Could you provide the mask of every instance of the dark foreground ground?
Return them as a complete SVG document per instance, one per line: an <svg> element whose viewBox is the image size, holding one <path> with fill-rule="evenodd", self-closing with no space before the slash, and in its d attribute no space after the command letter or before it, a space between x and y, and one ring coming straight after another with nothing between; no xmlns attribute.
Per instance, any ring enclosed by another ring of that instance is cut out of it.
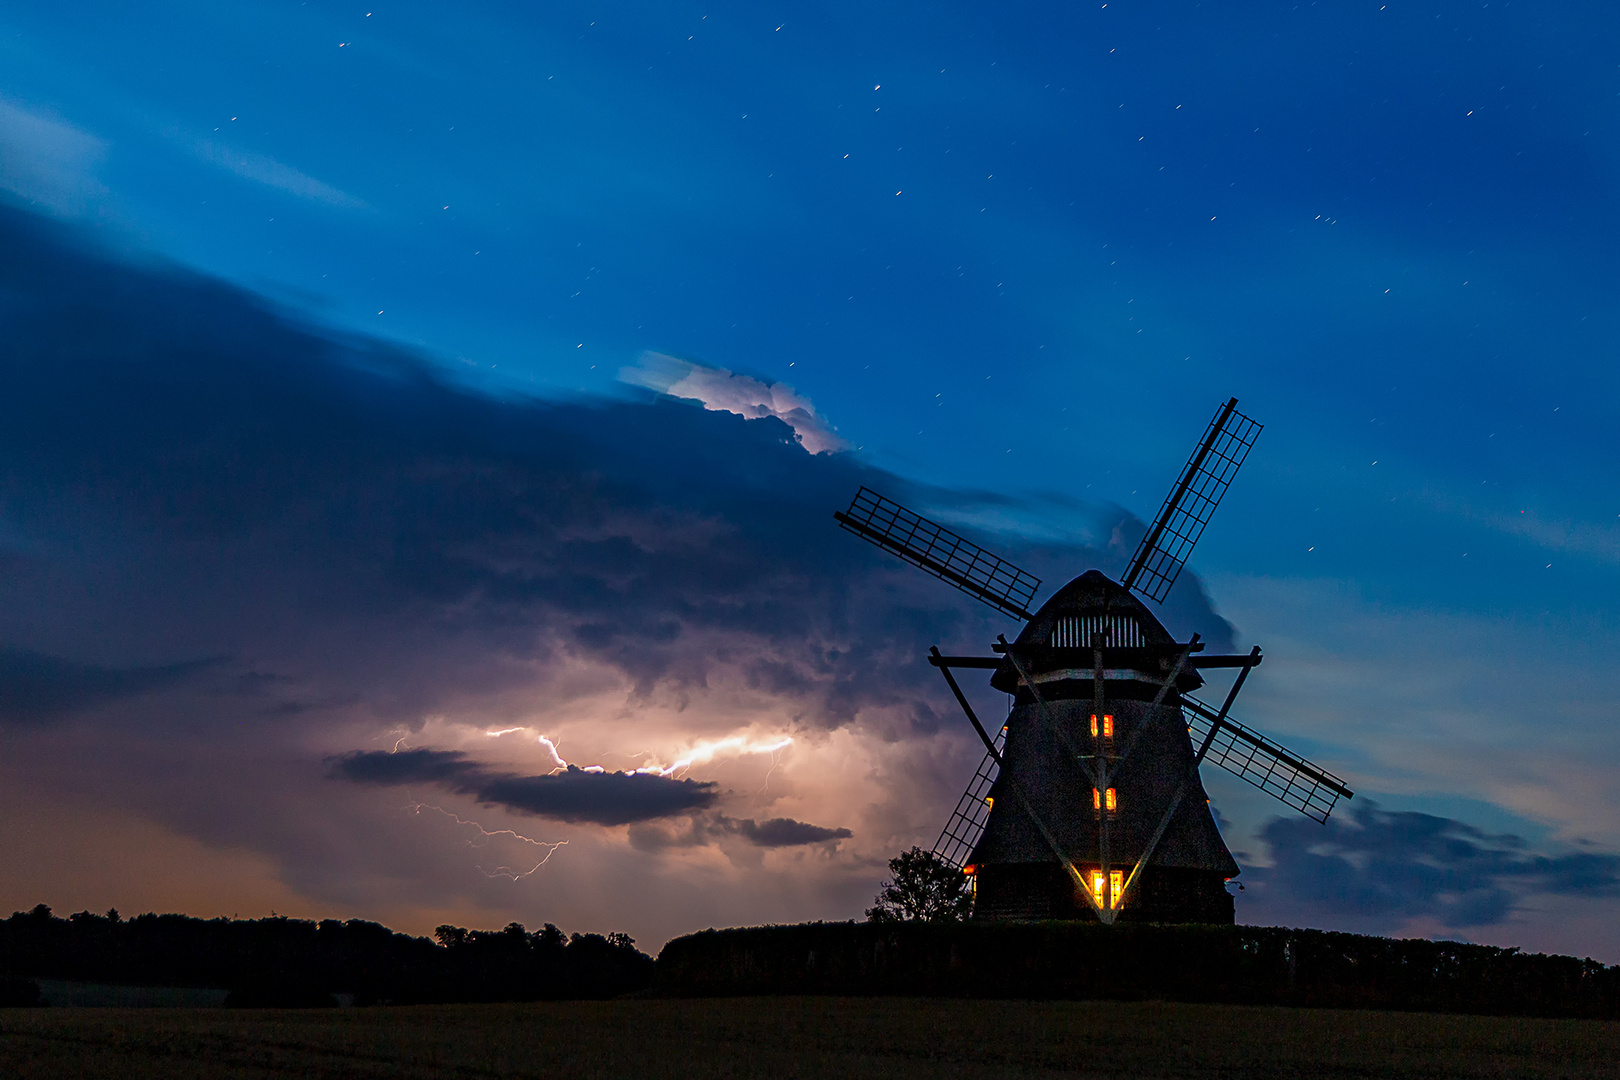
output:
<svg viewBox="0 0 1620 1080"><path fill-rule="evenodd" d="M932 999L756 998L401 1007L309 1011L45 1009L0 1011L0 1077L303 1078L607 1077L950 1078L1017 1076L1298 1078L1302 1077L1519 1077L1620 1078L1620 1023L1610 1022L1156 1003L972 1001Z"/></svg>

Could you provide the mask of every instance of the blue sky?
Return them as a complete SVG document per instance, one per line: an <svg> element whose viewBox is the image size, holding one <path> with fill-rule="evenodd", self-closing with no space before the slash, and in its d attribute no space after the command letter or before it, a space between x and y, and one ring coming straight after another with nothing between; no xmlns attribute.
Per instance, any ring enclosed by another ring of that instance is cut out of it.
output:
<svg viewBox="0 0 1620 1080"><path fill-rule="evenodd" d="M1061 550L1101 549L1119 515L1150 518L1212 408L1231 394L1267 429L1192 562L1213 609L1270 659L1244 692L1244 719L1323 761L1390 813L1424 812L1558 852L1619 851L1613 673L1620 550L1614 370L1620 21L1593 6L1495 3L1199 6L1110 2L1104 6L830 6L269 4L15 5L0 15L0 183L11 206L49 219L143 274L183 268L245 288L323 341L383 340L422 358L453 385L504 399L646 404L620 377L651 351L793 387L852 449L840 456L908 483L941 514L979 525L987 542L1071 573ZM1266 916L1390 932L1443 933L1620 958L1611 886L1543 894L1520 882L1518 907L1489 925L1444 925L1430 909L1372 914L1273 890ZM195 661L194 641L162 654L12 620L9 645L111 669ZM1263 866L1270 805L1211 779L1232 845ZM857 902L883 843L932 841L927 813L879 828L846 890ZM757 881L744 917L840 917L845 895L789 912ZM511 901L461 898L435 908L498 917ZM367 905L311 886L283 903ZM827 755L847 764L879 752L858 740ZM600 840L599 860L630 860L635 846ZM279 847L259 875L292 878Z"/></svg>

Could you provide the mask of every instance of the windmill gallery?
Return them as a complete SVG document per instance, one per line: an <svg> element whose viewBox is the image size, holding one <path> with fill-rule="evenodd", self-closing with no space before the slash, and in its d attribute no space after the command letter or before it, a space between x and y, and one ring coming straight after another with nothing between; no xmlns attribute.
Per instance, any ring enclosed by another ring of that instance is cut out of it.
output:
<svg viewBox="0 0 1620 1080"><path fill-rule="evenodd" d="M1235 397L1220 407L1118 583L1093 568L1066 584L1031 613L1040 580L971 542L864 487L837 519L843 527L1025 624L1015 641L998 638L989 657L930 655L985 747L985 757L941 834L935 854L963 872L976 920L1093 918L1108 925L1118 920L1231 924L1235 906L1225 884L1241 872L1218 832L1197 770L1208 760L1324 824L1338 800L1353 794L1338 778L1231 719L1229 712L1247 677L1263 659L1258 645L1243 655L1206 655L1197 634L1179 643L1138 597L1162 603L1261 428L1237 410ZM1010 712L993 734L976 715L954 674L955 669L989 670L991 686L1012 696ZM1237 671L1223 702L1215 708L1192 695L1205 683L1200 671L1225 668Z"/></svg>

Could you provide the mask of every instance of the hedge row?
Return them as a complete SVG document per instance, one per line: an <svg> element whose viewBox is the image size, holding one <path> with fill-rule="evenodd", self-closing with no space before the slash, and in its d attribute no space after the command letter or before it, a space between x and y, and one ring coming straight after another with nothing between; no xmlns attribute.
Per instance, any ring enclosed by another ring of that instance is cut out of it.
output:
<svg viewBox="0 0 1620 1080"><path fill-rule="evenodd" d="M128 919L82 912L62 920L42 906L0 921L0 986L14 997L26 990L11 986L20 979L62 979L127 985L215 987L230 990L234 1004L299 1006L329 1003L332 994L350 994L360 1003L490 1001L612 997L647 987L654 962L623 935L565 935L552 925L532 933L515 923L499 931L471 931L448 926L439 928L439 942L396 933L378 924L359 920L315 922L278 917L250 920L147 914Z"/></svg>
<svg viewBox="0 0 1620 1080"><path fill-rule="evenodd" d="M1163 1000L1569 1017L1620 1018L1620 968L1586 960L1463 943L1390 939L1321 931L1239 926L1146 925L1046 922L1038 923L827 923L706 931L670 941L659 956L653 991L668 996L789 994L900 995L1008 998Z"/></svg>

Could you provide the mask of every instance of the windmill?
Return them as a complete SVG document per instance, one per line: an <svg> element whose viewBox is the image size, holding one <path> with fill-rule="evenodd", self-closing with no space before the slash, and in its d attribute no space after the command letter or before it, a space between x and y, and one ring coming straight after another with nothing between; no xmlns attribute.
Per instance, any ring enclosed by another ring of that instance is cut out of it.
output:
<svg viewBox="0 0 1620 1080"><path fill-rule="evenodd" d="M1000 635L988 657L930 655L987 750L985 757L941 834L936 852L964 872L973 892L976 919L1074 918L1088 913L1101 920L1233 923L1235 906L1224 884L1240 872L1214 823L1198 769L1210 761L1323 824L1340 798L1354 797L1340 779L1229 717L1230 708L1262 654L1208 655L1197 633L1184 643L1173 638L1142 600L1162 603L1262 427L1237 411L1235 397L1219 408L1118 583L1092 568L1062 587L1032 613L1040 580L951 531L864 487L836 518L843 527L1026 625L1013 642ZM993 735L979 720L953 673L956 669L989 669L991 686L1013 696L1007 719ZM1218 708L1193 696L1203 684L1201 670L1237 669L1231 686Z"/></svg>

